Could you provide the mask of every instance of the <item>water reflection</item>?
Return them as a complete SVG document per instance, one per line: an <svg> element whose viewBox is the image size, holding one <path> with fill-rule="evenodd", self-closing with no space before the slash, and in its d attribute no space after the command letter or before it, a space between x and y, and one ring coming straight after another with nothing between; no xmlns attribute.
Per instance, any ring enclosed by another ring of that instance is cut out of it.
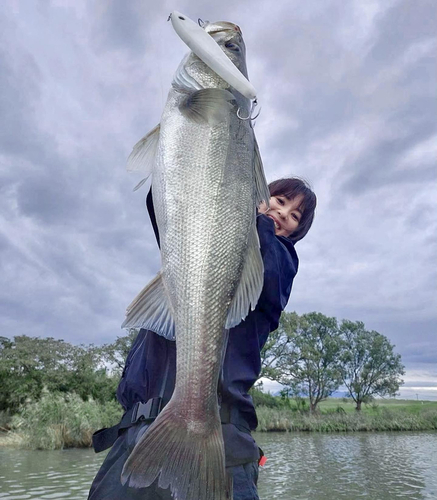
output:
<svg viewBox="0 0 437 500"><path fill-rule="evenodd" d="M57 499L86 500L91 482L105 456L98 456L91 450L35 451L0 449L0 499L15 500L21 499L44 500Z"/></svg>
<svg viewBox="0 0 437 500"><path fill-rule="evenodd" d="M259 490L261 499L290 500L320 500L355 499L384 500L407 498L412 500L437 499L437 475L432 472L437 470L437 434L431 433L348 434L344 435L314 434L259 434L255 437L269 459L260 474Z"/></svg>
<svg viewBox="0 0 437 500"><path fill-rule="evenodd" d="M310 434L258 433L255 437L269 459L260 472L259 491L261 500L351 500L364 498L368 500L393 500L401 498L415 500L437 499L437 433L410 433ZM39 451L29 451L0 448L0 499L10 500L27 499L69 499L86 500L90 485L106 453L97 455L91 450Z"/></svg>

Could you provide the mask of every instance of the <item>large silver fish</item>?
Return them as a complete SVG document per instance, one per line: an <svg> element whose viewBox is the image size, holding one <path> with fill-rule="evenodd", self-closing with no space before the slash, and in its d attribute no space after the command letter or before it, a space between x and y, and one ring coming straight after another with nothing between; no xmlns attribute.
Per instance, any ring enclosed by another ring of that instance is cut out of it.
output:
<svg viewBox="0 0 437 500"><path fill-rule="evenodd" d="M256 304L263 285L263 267L255 221L257 205L269 195L257 146L250 120L240 119L250 114L251 102L234 89L191 52L184 58L176 72L160 124L135 146L129 160L130 170L141 168L152 175L152 190L161 246L162 270L129 306L124 327L141 327L150 329L168 338L177 338L177 369L176 384L172 398L136 445L123 469L122 482L134 487L149 487L159 475L160 488L170 487L176 500L223 500L232 498L232 490L225 472L224 449L217 397L217 389L227 330L240 322ZM240 71L247 77L244 41L239 27L227 22L209 23L205 28Z"/></svg>

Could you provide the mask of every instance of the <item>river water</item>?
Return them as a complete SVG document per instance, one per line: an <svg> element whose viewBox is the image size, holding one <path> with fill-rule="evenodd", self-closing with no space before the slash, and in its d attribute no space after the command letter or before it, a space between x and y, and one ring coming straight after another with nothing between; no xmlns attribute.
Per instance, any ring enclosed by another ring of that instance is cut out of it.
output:
<svg viewBox="0 0 437 500"><path fill-rule="evenodd" d="M260 469L259 492L261 500L351 500L364 498L368 500L421 499L437 499L437 433L422 432L418 433L371 433L337 434L258 433L254 436L268 458L264 467ZM74 449L61 451L29 451L0 448L0 499L14 500L25 499L69 499L86 500L90 484L104 458L104 454L97 455L91 450Z"/></svg>

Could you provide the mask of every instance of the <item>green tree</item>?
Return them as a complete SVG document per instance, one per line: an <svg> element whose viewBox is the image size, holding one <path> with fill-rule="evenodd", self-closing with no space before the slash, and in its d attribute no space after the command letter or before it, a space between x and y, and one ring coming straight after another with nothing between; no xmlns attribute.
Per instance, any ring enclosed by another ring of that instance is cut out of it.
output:
<svg viewBox="0 0 437 500"><path fill-rule="evenodd" d="M72 346L64 341L51 338L40 339L21 335L11 340L0 336L0 410L10 409L13 413L27 400L38 400L44 387L51 391L66 391L70 356L72 351Z"/></svg>
<svg viewBox="0 0 437 500"><path fill-rule="evenodd" d="M400 355L394 353L394 347L385 336L375 331L367 331L363 323L359 321L355 322L343 320L340 327L343 344L340 358L342 366L341 374L343 383L346 387L349 395L356 404L356 410L360 411L363 402L368 402L375 396L394 396L403 382L401 377L405 372Z"/></svg>
<svg viewBox="0 0 437 500"><path fill-rule="evenodd" d="M294 340L295 352L298 356L297 367L290 381L295 393L299 391L308 396L310 403L310 412L316 412L319 403L330 396L340 386L340 369L338 356L340 352L340 337L336 318L329 318L320 313L313 312L301 316Z"/></svg>
<svg viewBox="0 0 437 500"><path fill-rule="evenodd" d="M310 411L315 412L319 403L331 395L340 386L340 370L338 357L340 352L340 336L336 319L327 317L320 313L310 313L299 316L295 313L284 313L281 317L279 328L273 335L272 342L266 345L263 355L263 363L264 375L283 384L296 396L304 395L308 397L310 402Z"/></svg>
<svg viewBox="0 0 437 500"><path fill-rule="evenodd" d="M0 336L0 411L7 411L14 413L26 402L39 400L44 389L50 392L75 392L84 400L91 398L103 402L114 400L116 388L119 378L119 374L112 374L105 358L105 353L100 347L90 346L74 346L64 341L51 338L34 338L23 335L8 339Z"/></svg>
<svg viewBox="0 0 437 500"><path fill-rule="evenodd" d="M116 400L116 388L120 377L116 374L111 374L105 362L105 357L101 347L97 347L92 344L88 346L82 345L74 347L70 361L67 386L69 392L75 392L85 401L91 398L103 403L112 400Z"/></svg>
<svg viewBox="0 0 437 500"><path fill-rule="evenodd" d="M295 312L289 313L283 312L280 318L279 324L277 329L269 335L268 339L261 352L261 358L262 370L259 378L264 377L278 382L282 377L284 369L284 364L291 362L294 345L294 334L298 328L299 317Z"/></svg>
<svg viewBox="0 0 437 500"><path fill-rule="evenodd" d="M106 363L113 367L114 370L120 377L123 370L127 356L135 339L138 334L138 330L132 328L129 330L127 335L117 338L113 343L102 346L101 350L102 356Z"/></svg>

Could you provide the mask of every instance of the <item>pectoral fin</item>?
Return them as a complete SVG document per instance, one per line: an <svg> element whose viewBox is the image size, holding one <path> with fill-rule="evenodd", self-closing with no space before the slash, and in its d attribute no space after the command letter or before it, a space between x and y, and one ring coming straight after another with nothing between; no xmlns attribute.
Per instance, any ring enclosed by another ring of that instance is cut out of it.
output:
<svg viewBox="0 0 437 500"><path fill-rule="evenodd" d="M160 272L137 296L128 307L126 313L126 319L122 325L122 328L142 328L151 330L169 340L175 340L175 330L173 318L167 294L161 276Z"/></svg>
<svg viewBox="0 0 437 500"><path fill-rule="evenodd" d="M146 176L134 189L134 191L140 188L151 174L155 163L155 159L159 141L160 129L160 124L156 125L149 133L136 143L127 161L127 168L128 172L140 172Z"/></svg>
<svg viewBox="0 0 437 500"><path fill-rule="evenodd" d="M247 315L250 309L253 310L257 303L262 290L264 278L264 268L260 248L259 240L255 224L249 236L247 253L240 282L235 295L231 303L226 323L225 328L229 329L239 324Z"/></svg>
<svg viewBox="0 0 437 500"><path fill-rule="evenodd" d="M233 106L230 102L235 99L232 93L226 90L214 88L208 88L189 93L179 106L179 110L188 118L198 123L204 124L206 122L211 125L217 124L225 120ZM185 89L175 88L178 90L186 93Z"/></svg>

